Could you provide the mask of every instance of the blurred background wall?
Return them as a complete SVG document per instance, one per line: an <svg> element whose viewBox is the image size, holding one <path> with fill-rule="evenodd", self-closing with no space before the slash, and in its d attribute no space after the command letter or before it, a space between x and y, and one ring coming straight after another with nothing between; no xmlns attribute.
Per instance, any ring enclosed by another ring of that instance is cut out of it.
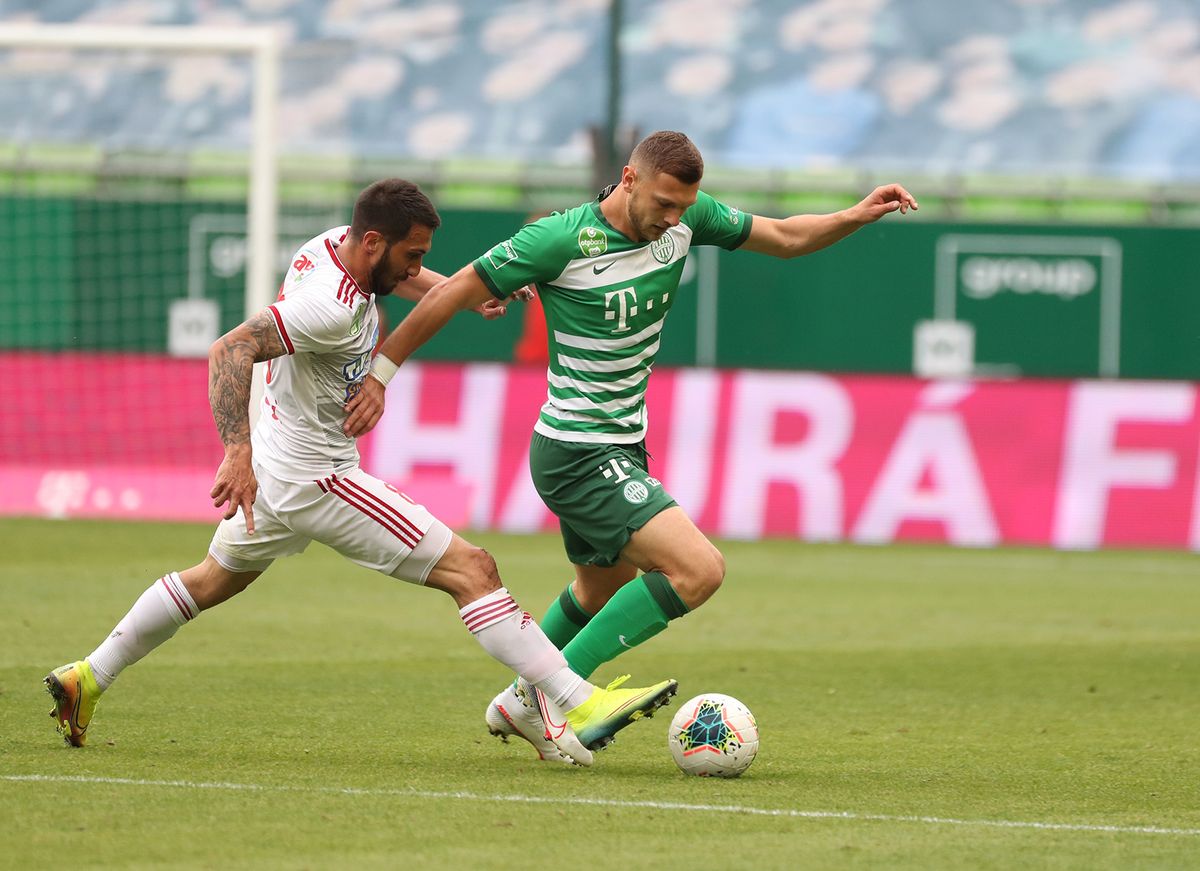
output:
<svg viewBox="0 0 1200 871"><path fill-rule="evenodd" d="M276 197L270 272L280 275L300 241L347 218L356 191L379 176L402 175L423 185L445 216L428 265L452 272L535 214L574 206L615 176L632 142L652 129L684 129L706 154L705 189L744 210L772 216L844 208L884 181L902 181L922 202L919 214L877 223L825 252L791 262L704 249L693 255L682 286L696 304L676 308L658 363L678 369L651 405L671 419L673 396L697 391L714 416L752 414L737 398L763 372L787 379L797 404L762 414L772 466L746 472L727 452L733 435L718 427L689 448L667 439L660 451L701 450L717 489L694 494L694 512L724 534L880 539L912 535L963 543L1156 544L1195 547L1199 430L1192 383L1200 377L1200 8L1183 0L999 0L981 5L930 0L669 0L665 2L388 2L384 0L0 1L0 32L26 26L266 29L279 41L279 81L270 172ZM240 53L48 48L17 44L0 49L0 396L13 413L0 424L0 462L12 495L0 511L78 513L191 516L183 500L148 510L153 480L202 480L215 460L202 394L206 343L244 318L251 257L247 243L255 65ZM417 405L390 425L422 445L417 429L468 420L469 384L503 371L503 438L523 440L537 387L512 386L539 375L535 319L517 310L496 324L463 317L421 351L450 369L414 367ZM379 439L363 443L368 461L459 494L442 509L483 527L537 528L549 521L517 491L522 457L499 458L481 471L430 437L427 456L402 456ZM930 425L906 483L889 497L899 513L889 527L868 523L911 420L954 409L978 468L939 466L954 435ZM803 450L836 406L809 403L816 383L842 391L851 437L832 461L839 484L836 519L813 521L822 492L805 473ZM1009 444L985 448L996 428L1015 425L1021 407L1042 409ZM744 528L724 519L726 494L764 521ZM406 303L385 301L390 325L405 315ZM748 473L762 486L745 493L733 485ZM900 416L864 422L895 401ZM971 386L947 394L941 377ZM121 484L153 467L145 485ZM1099 505L1079 521L1078 501ZM1082 420L1102 435L1087 443ZM874 444L864 426L890 436Z"/></svg>

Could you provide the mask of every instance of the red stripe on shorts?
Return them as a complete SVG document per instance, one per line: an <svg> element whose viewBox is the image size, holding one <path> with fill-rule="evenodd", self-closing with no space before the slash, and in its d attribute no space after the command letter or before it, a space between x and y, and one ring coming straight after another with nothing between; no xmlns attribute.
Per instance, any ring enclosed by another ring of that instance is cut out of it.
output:
<svg viewBox="0 0 1200 871"><path fill-rule="evenodd" d="M418 540L413 538L406 530L398 526L394 521L380 513L369 504L363 504L361 499L355 493L348 493L340 489L341 481L331 482L331 492L339 498L373 520L380 524L411 549L415 548Z"/></svg>
<svg viewBox="0 0 1200 871"><path fill-rule="evenodd" d="M367 500L375 505L389 516L395 519L419 541L423 537L423 533L394 506L352 481L346 480L339 480L335 474L333 481L338 484L342 484L358 493Z"/></svg>

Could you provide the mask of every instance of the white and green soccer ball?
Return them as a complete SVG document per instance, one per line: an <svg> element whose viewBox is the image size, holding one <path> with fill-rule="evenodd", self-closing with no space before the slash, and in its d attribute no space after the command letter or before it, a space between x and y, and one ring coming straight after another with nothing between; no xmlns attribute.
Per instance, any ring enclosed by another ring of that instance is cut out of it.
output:
<svg viewBox="0 0 1200 871"><path fill-rule="evenodd" d="M759 745L759 733L755 717L744 704L731 696L715 693L706 693L690 699L681 706L671 722L668 734L668 745L675 763L685 774L698 776L737 777L748 768L756 756Z"/></svg>

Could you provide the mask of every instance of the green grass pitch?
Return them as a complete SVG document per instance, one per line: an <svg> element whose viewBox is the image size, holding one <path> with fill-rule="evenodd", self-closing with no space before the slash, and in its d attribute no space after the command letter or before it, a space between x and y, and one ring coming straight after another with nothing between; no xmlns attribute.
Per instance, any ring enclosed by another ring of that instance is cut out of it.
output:
<svg viewBox="0 0 1200 871"><path fill-rule="evenodd" d="M785 542L725 543L729 577L714 601L596 675L600 681L629 670L638 682L677 677L682 699L706 690L735 694L756 713L763 738L758 759L743 778L727 781L683 777L673 766L664 741L671 708L630 728L586 770L543 766L522 746L502 746L483 730L483 707L508 676L468 637L449 598L365 572L320 546L278 564L241 596L205 615L124 675L100 705L87 749L68 749L54 733L40 679L51 667L87 654L158 574L197 562L211 536L209 526L1 520L0 530L0 868L27 868L70 860L71 867L186 868L655 868L1195 868L1200 860L1200 557L1158 552L1061 553L1033 550L972 551L912 546L870 548ZM538 616L569 577L556 536L475 535L492 552L517 600Z"/></svg>

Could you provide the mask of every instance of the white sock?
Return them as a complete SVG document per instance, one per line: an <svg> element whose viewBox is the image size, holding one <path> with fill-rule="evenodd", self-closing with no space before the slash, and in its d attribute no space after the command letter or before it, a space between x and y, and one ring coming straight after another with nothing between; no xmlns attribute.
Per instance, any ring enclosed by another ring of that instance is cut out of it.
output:
<svg viewBox="0 0 1200 871"><path fill-rule="evenodd" d="M594 687L569 669L561 652L553 645L530 615L519 607L504 587L469 604L460 610L460 616L466 626L488 653L539 689L562 710L571 710L587 699Z"/></svg>
<svg viewBox="0 0 1200 871"><path fill-rule="evenodd" d="M87 658L100 689L107 689L123 669L136 662L174 635L178 628L199 614L199 610L177 573L173 572L155 581L138 599L109 636Z"/></svg>

